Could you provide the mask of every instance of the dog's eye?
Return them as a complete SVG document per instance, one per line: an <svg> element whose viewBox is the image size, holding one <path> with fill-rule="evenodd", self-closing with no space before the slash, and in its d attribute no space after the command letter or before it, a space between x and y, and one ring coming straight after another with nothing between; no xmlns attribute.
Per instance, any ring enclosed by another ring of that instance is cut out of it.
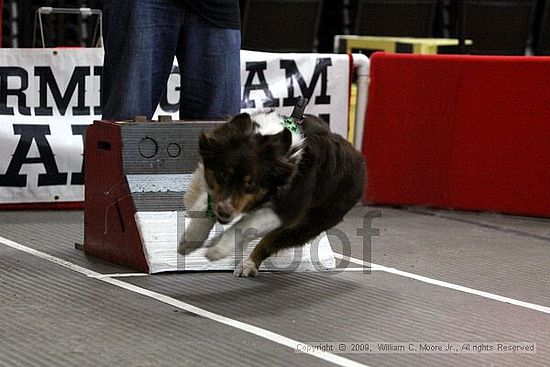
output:
<svg viewBox="0 0 550 367"><path fill-rule="evenodd" d="M220 182L228 182L230 178L230 176L228 172L226 171L219 171L217 176Z"/></svg>
<svg viewBox="0 0 550 367"><path fill-rule="evenodd" d="M235 169L231 167L226 168L228 169L221 170L218 172L218 176L222 182L226 182L226 183L230 181L235 173Z"/></svg>
<svg viewBox="0 0 550 367"><path fill-rule="evenodd" d="M251 191L255 189L256 185L256 184L252 178L248 176L244 178L243 182L243 186L246 191Z"/></svg>

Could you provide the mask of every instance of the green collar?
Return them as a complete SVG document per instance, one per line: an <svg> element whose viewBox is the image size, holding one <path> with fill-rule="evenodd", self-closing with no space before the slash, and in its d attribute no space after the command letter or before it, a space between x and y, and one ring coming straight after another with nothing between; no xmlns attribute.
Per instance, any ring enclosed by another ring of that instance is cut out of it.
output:
<svg viewBox="0 0 550 367"><path fill-rule="evenodd" d="M207 205L206 214L209 219L216 219L216 218L213 211L212 204L212 199L209 193L207 196Z"/></svg>
<svg viewBox="0 0 550 367"><path fill-rule="evenodd" d="M296 121L293 117L289 116L285 116L282 121L281 124L283 127L291 131L292 132L296 133L296 132L300 133L301 132L301 128L300 127L296 122Z"/></svg>

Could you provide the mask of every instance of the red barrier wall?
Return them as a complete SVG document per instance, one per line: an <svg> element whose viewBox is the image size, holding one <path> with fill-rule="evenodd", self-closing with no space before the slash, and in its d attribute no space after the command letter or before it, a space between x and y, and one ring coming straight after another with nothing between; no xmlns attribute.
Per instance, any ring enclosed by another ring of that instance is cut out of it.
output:
<svg viewBox="0 0 550 367"><path fill-rule="evenodd" d="M377 53L371 58L371 77L363 149L367 160L368 178L364 201L369 204L415 205L472 210L483 210L539 216L550 216L550 67L550 57L511 57L389 54Z"/></svg>

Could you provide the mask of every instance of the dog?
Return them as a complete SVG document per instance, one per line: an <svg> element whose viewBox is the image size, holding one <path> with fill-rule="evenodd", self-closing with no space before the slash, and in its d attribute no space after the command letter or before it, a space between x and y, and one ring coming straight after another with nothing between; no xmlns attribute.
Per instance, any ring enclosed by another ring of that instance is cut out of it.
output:
<svg viewBox="0 0 550 367"><path fill-rule="evenodd" d="M327 123L314 115L305 115L298 121L290 117L284 117L273 111L251 114L243 113L234 117L219 127L202 133L199 139L199 150L202 161L194 173L183 200L188 212L199 213L199 218L192 218L178 246L178 253L187 254L202 246L215 222L223 224L231 223L230 227L212 241L213 245L206 251L206 257L211 261L224 258L237 248L242 248L242 238L237 241L236 228L243 232L252 230L254 238L262 238L249 255L236 266L234 275L242 277L257 276L260 265L265 259L283 249L302 245L342 221L343 217L361 199L365 178L365 163L363 157L347 140L331 132Z"/></svg>

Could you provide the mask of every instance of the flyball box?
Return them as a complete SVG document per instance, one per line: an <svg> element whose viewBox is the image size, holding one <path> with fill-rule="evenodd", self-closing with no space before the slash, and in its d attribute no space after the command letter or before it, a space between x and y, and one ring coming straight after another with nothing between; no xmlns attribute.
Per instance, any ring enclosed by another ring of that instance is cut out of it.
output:
<svg viewBox="0 0 550 367"><path fill-rule="evenodd" d="M249 253L257 242L246 245L242 253L234 253L226 259L210 262L204 257L205 247L185 256L177 253L177 245L189 220L183 202L183 196L200 159L198 148L198 139L202 131L214 128L225 122L219 121L194 121L128 122L96 121L86 131L85 162L85 228L84 251L88 254L147 273L172 271L233 270L236 262ZM311 271L334 268L335 260L326 234L323 234L303 247L284 251L265 261L260 270ZM210 239L220 234L224 227L217 224L210 235Z"/></svg>

